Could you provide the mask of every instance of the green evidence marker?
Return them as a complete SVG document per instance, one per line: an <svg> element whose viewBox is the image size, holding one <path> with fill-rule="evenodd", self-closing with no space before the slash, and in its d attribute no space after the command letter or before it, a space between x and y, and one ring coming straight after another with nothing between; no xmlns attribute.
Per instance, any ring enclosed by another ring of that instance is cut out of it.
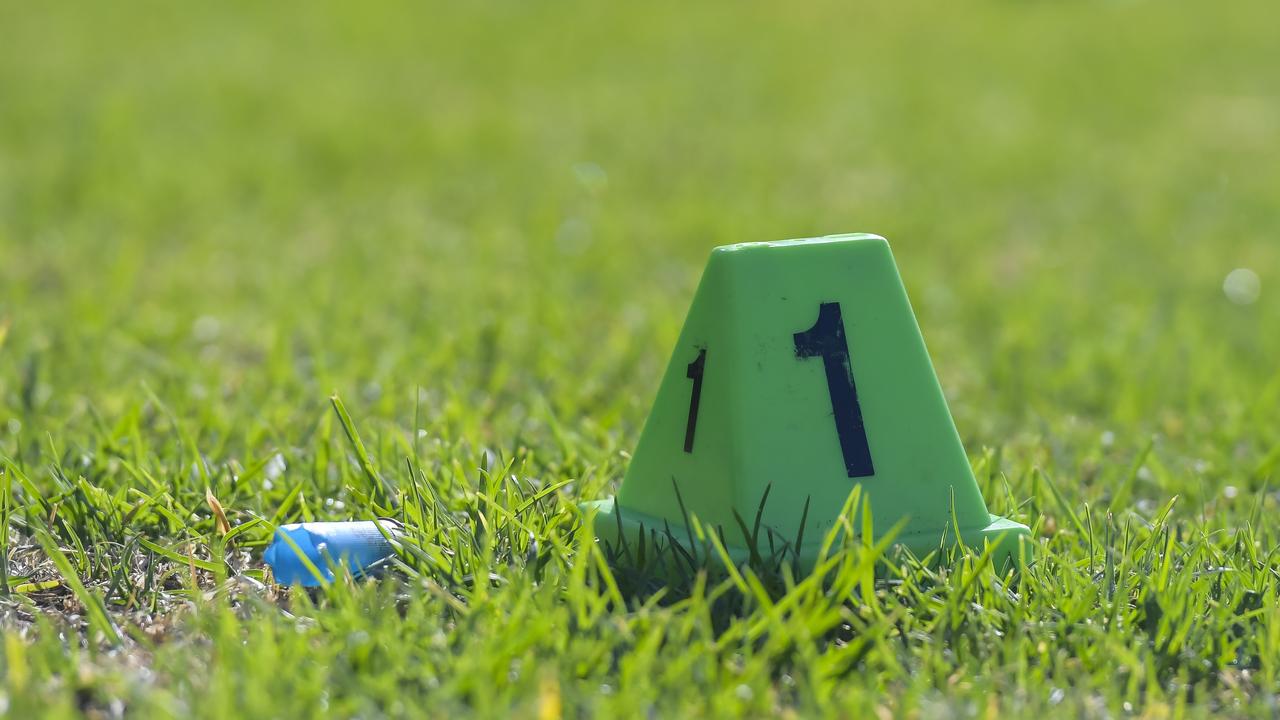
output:
<svg viewBox="0 0 1280 720"><path fill-rule="evenodd" d="M995 544L996 567L1005 567L1030 551L1028 527L989 513L973 474L886 240L866 233L808 239L731 245L714 249L618 496L585 504L599 538L614 547L657 539L687 542L687 513L705 528L721 528L728 552L738 561L750 555L734 511L751 526L768 489L759 535L795 541L807 516L798 555L802 569L813 567L825 533L832 528L855 485L870 505L875 533L882 533L907 519L895 542L921 557L960 537L971 548Z"/></svg>

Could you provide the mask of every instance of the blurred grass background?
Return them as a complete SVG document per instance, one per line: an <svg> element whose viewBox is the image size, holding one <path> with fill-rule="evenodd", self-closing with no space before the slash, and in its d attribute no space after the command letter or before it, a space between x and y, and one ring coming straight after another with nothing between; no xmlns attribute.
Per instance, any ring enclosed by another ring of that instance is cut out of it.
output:
<svg viewBox="0 0 1280 720"><path fill-rule="evenodd" d="M417 385L460 393L494 390L493 416L538 394L570 410L609 414L633 435L710 246L863 229L891 238L964 428L988 442L1067 417L1157 431L1162 411L1183 415L1198 443L1260 432L1243 417L1274 373L1276 301L1239 309L1219 289L1233 267L1275 268L1277 98L1268 72L1280 59L1261 4L1219 13L1200 3L979 3L945 12L913 2L886 7L814 3L603 8L560 3L286 8L255 5L9 8L0 66L0 222L4 300L13 322L8 359L34 356L42 369L41 409L63 421L83 398L116 412L144 380L175 403L203 385L208 407L278 425L337 389L348 395L374 383L385 391L370 412L403 419ZM502 388L483 376L487 363L504 366ZM521 421L494 417L499 442Z"/></svg>
<svg viewBox="0 0 1280 720"><path fill-rule="evenodd" d="M970 454L993 448L1003 459L1019 509L992 504L1025 520L1053 514L1030 469L1044 468L1074 505L1106 503L1134 461L1142 465L1131 498L1147 514L1178 494L1211 532L1241 525L1253 508L1277 509L1268 485L1280 460L1280 293L1276 293L1280 179L1280 54L1271 2L1006 2L906 3L438 3L0 4L0 311L8 326L0 353L0 451L35 477L50 463L79 464L91 482L112 492L138 484L112 457L128 458L159 476L187 473L178 438L148 398L160 398L214 466L249 467L279 453L290 472L314 473L316 496L352 499L322 470L321 438L332 436L328 395L338 392L385 464L395 468L394 437L425 437L424 466L438 470L488 452L536 457L529 471L551 480L580 479L574 496L597 497L621 476L709 249L720 244L867 230L890 238ZM286 490L285 486L219 488L227 506L271 515ZM1239 267L1261 277L1261 293L1244 305L1224 295L1224 278Z"/></svg>

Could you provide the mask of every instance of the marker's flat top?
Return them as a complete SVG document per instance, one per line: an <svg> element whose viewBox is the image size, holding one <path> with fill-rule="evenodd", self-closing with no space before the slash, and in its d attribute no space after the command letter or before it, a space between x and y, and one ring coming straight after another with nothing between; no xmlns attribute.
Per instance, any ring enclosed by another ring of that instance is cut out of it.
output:
<svg viewBox="0 0 1280 720"><path fill-rule="evenodd" d="M820 245L855 242L870 242L888 243L883 237L868 233L847 233L811 238L791 239L779 241L753 242L746 242L717 247L713 252L720 253L739 252L760 249Z"/></svg>

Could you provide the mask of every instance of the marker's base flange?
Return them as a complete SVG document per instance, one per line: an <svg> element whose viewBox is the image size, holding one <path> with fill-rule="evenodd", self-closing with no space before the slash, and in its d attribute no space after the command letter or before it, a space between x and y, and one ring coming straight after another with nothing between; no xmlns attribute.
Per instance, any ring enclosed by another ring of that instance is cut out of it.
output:
<svg viewBox="0 0 1280 720"><path fill-rule="evenodd" d="M691 537L697 542L696 535L684 525L626 508L619 509L614 496L605 499L583 503L580 508L589 515L594 512L594 530L597 537L614 549L646 547L653 548L654 539L686 545ZM1002 570L1012 567L1021 568L1029 561L1032 552L1031 531L1027 526L1000 516L990 515L990 522L986 527L961 529L959 535L965 546L981 550L993 545L992 560L995 567ZM897 548L904 548L917 557L922 558L943 548L944 535L947 545L953 547L957 544L953 527L934 532L900 535L893 544ZM812 570L820 553L822 538L806 540L799 553L799 571L806 572ZM734 562L745 562L750 556L750 549L737 545L726 544L726 550Z"/></svg>

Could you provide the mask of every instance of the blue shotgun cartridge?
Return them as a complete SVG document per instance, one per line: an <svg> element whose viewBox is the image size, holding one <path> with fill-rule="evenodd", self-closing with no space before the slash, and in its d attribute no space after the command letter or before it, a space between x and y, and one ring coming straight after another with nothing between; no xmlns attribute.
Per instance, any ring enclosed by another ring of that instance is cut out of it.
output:
<svg viewBox="0 0 1280 720"><path fill-rule="evenodd" d="M355 578L366 575L371 567L395 553L394 543L382 534L378 524L393 538L403 534L403 528L394 520L383 519L378 521L324 522L297 523L279 526L273 541L264 553L264 561L272 567L275 581L283 585L300 585L306 587L316 587L333 580L335 566L346 567ZM304 558L316 569L308 568Z"/></svg>

